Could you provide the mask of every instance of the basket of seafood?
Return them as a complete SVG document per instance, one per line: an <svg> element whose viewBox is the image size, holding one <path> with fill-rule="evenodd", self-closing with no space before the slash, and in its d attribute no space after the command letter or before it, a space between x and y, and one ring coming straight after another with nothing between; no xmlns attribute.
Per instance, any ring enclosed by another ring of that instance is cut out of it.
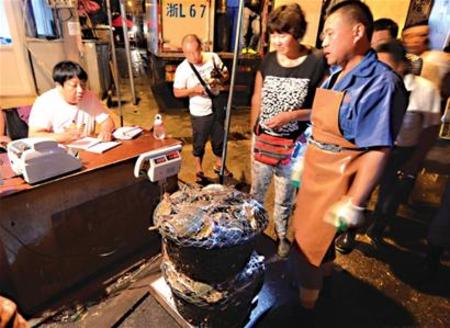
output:
<svg viewBox="0 0 450 328"><path fill-rule="evenodd" d="M219 185L210 185L200 189L185 187L170 196L166 196L158 205L154 213L154 222L163 238L164 256L169 258L177 270L195 280L211 283L221 282L235 275L242 270L249 260L251 254L254 249L255 237L265 229L268 223L268 217L264 208L255 200L248 195L232 188Z"/></svg>
<svg viewBox="0 0 450 328"><path fill-rule="evenodd" d="M189 322L198 327L242 327L247 320L252 308L252 302L261 289L263 282L265 268L263 256L253 253L244 268L236 275L230 279L219 284L212 285L197 281L177 271L171 260L165 259L161 266L164 277L171 289L178 312Z"/></svg>

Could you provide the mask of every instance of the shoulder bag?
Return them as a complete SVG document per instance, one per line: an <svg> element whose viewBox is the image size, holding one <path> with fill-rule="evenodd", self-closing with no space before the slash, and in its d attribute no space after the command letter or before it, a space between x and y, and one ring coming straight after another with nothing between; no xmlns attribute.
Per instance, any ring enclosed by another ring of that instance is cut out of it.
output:
<svg viewBox="0 0 450 328"><path fill-rule="evenodd" d="M225 94L223 94L219 93L218 95L214 95L209 87L209 86L203 79L195 67L192 63L188 63L193 71L201 84L212 101L212 110L216 115L219 120L223 120L225 117L226 105Z"/></svg>
<svg viewBox="0 0 450 328"><path fill-rule="evenodd" d="M294 140L290 138L274 136L259 131L259 125L257 125L257 130L255 134L254 155L255 160L268 165L275 166L282 164L284 165L289 163L291 158L292 153L294 148Z"/></svg>

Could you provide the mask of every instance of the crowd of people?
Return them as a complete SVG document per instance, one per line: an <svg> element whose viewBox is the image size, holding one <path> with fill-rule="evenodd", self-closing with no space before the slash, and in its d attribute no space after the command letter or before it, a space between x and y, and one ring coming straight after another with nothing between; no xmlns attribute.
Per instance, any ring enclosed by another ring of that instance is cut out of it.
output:
<svg viewBox="0 0 450 328"><path fill-rule="evenodd" d="M251 194L263 204L269 184L274 179L274 209L273 216L278 243L277 253L282 259L291 255L295 262L294 276L299 286L299 297L303 310L312 310L317 302L324 280L331 275L336 249L345 255L353 249L357 230L365 221L367 201L375 187L379 184L379 196L367 234L374 249L382 247L383 232L396 212L401 202L407 198L427 153L436 141L442 108L441 96L448 97L445 80L449 64L434 52L428 55L426 34L429 28L423 23L403 28L401 41L397 39L398 25L390 19L384 18L374 21L369 7L360 1L341 1L328 10L322 33L322 50L317 50L301 43L307 27L305 15L298 4L281 5L270 13L268 29L273 50L264 57L256 73L251 108L252 146L251 150L252 168ZM178 84L180 76L189 70L183 62L175 75L174 95L189 97L195 139L198 128L193 121L197 119L193 107L199 97L208 102L209 110L213 102L207 94L207 88L190 72L190 83ZM309 121L313 127L305 152L301 187L297 194L291 182L292 168L291 154L295 140L304 133ZM444 246L440 237L440 246L430 248L429 257L435 268ZM187 60L195 65L207 65L209 55L205 54L196 62L190 59L190 53L183 47ZM295 238L291 243L287 238L288 224L295 203L292 225ZM444 228L449 232L450 220L441 214L437 231ZM193 150L200 164L203 153ZM197 165L197 176L201 175L201 165Z"/></svg>
<svg viewBox="0 0 450 328"><path fill-rule="evenodd" d="M427 153L436 141L444 104L449 96L448 74L449 66L448 54L427 49L428 26L424 23L405 27L398 41L398 25L390 19L384 18L374 21L370 8L361 1L348 0L337 3L328 10L321 35L322 49L318 50L302 43L307 27L307 19L299 4L281 5L271 12L268 25L272 50L263 59L256 73L251 108L252 145L251 150L252 171L251 194L263 204L272 178L275 190L273 215L278 242L277 253L280 258L289 258L295 263L293 275L299 288L299 300L303 311L313 311L317 302L324 282L332 273L336 250L346 255L353 249L356 234L364 224L367 203L375 187L379 185L379 195L366 233L374 250L383 247L383 232L395 215L400 204L409 194ZM203 52L201 40L192 33L182 39L182 49L186 58L177 68L173 87L175 97L188 97L193 137L193 150L197 182L204 183L203 160L206 142L210 139L216 160L214 171L231 177L233 173L221 167L224 142L224 84L230 76L217 53ZM100 139L109 140L115 124L101 102L86 88L87 75L80 65L65 60L54 67L55 88L38 97L31 111L29 122L29 136L49 136L62 143L94 132L98 123ZM441 209L429 230L428 268L435 272L444 248L450 245L449 189L447 185ZM297 191L291 183L292 165L291 156L295 141L305 132L309 123L312 128L304 156L301 188ZM294 240L287 239L290 220L294 233ZM7 137L1 137L0 142L8 142ZM0 114L0 128L4 125Z"/></svg>

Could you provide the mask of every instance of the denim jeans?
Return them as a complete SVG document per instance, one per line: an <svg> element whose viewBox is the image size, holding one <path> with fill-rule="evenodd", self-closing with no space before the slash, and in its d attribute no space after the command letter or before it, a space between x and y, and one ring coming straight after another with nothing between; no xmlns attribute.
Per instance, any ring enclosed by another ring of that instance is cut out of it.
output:
<svg viewBox="0 0 450 328"><path fill-rule="evenodd" d="M264 204L265 197L273 176L274 178L274 185L275 197L273 218L274 218L276 232L279 239L286 238L289 218L291 214L292 210L294 195L294 188L291 179L291 162L285 165L280 164L276 166L267 165L254 160L252 155L252 176L251 195L262 204Z"/></svg>

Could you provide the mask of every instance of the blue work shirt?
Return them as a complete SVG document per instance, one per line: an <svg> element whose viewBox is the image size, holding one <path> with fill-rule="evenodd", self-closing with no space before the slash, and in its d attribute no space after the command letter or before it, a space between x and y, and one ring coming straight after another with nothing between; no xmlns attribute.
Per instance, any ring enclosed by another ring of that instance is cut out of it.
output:
<svg viewBox="0 0 450 328"><path fill-rule="evenodd" d="M382 146L393 146L402 122L403 116L408 104L408 97L402 79L386 65L378 60L375 52L371 49L359 64L355 67L340 80L331 87L332 90L346 92L339 111L339 124L340 130L345 139L355 144L360 148ZM331 76L323 83L322 88L330 89L330 85L341 71L341 67L333 67Z"/></svg>

